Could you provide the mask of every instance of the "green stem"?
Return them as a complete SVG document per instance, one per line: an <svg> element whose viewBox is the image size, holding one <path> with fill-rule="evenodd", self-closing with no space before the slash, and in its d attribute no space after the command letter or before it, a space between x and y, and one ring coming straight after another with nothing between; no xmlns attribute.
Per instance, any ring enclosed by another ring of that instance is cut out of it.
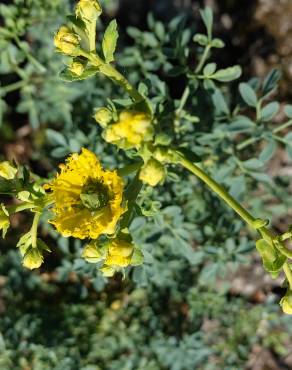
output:
<svg viewBox="0 0 292 370"><path fill-rule="evenodd" d="M145 97L139 93L119 71L111 65L110 64L106 64L99 56L95 54L91 54L84 51L82 51L82 55L88 59L95 66L105 75L124 89L131 97L136 103L140 103L144 101L146 101Z"/></svg>
<svg viewBox="0 0 292 370"><path fill-rule="evenodd" d="M258 138L252 138L254 137L250 138L237 145L236 149L238 150L242 150L248 146L258 141L260 139Z"/></svg>
<svg viewBox="0 0 292 370"><path fill-rule="evenodd" d="M243 220L250 226L254 229L254 223L256 219L239 203L224 189L224 187L219 184L214 180L199 167L191 162L182 155L178 161L181 165L187 169L199 178L212 190L226 203L237 213L238 213Z"/></svg>
<svg viewBox="0 0 292 370"><path fill-rule="evenodd" d="M211 46L209 43L205 48L199 63L195 70L195 73L198 74L200 72L204 65L209 55L209 52L211 48Z"/></svg>
<svg viewBox="0 0 292 370"><path fill-rule="evenodd" d="M19 89L27 85L27 81L23 80L20 81L16 82L6 86L0 87L0 92L2 96L3 93L3 95L8 93Z"/></svg>
<svg viewBox="0 0 292 370"><path fill-rule="evenodd" d="M180 116L180 114L184 108L187 101L190 95L190 89L187 85L186 88L185 88L180 101L180 104L176 112L178 117Z"/></svg>
<svg viewBox="0 0 292 370"><path fill-rule="evenodd" d="M289 121L283 124L276 128L272 131L273 133L274 134L275 134L291 126L292 124L292 120L289 120Z"/></svg>
<svg viewBox="0 0 292 370"><path fill-rule="evenodd" d="M40 218L41 214L42 213L36 212L34 216L33 222L31 230L31 235L32 247L35 248L37 247L37 231Z"/></svg>
<svg viewBox="0 0 292 370"><path fill-rule="evenodd" d="M289 281L290 288L292 291L292 272L288 262L285 262L283 266L283 269L285 274L287 278L288 283Z"/></svg>

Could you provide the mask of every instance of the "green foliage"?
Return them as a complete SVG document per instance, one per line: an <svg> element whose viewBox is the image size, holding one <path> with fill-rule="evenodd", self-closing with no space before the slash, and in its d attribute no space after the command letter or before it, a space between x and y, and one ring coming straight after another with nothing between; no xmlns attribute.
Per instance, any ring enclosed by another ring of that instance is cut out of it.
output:
<svg viewBox="0 0 292 370"><path fill-rule="evenodd" d="M253 259L254 242L242 222L195 178L184 171L170 167L165 185L159 188L144 188L138 200L134 220L130 227L134 240L143 250L145 264L127 270L123 281L120 276L109 283L93 265L87 264L81 257L82 242L60 237L47 223L43 222L42 235L56 253L41 274L32 274L22 270L17 253L9 247L16 244L12 233L7 245L1 242L3 253L0 260L0 271L4 279L1 297L5 306L0 321L0 368L4 370L32 369L37 370L130 370L184 370L241 369L246 365L253 345L257 344L273 350L280 356L287 355L285 348L286 335L291 331L291 319L281 318L276 305L279 297L272 293L266 306L255 306L244 297L236 297L232 292L230 274L240 274L241 268ZM240 66L222 68L213 61L209 50L225 46L223 41L213 37L213 15L208 8L201 12L207 33L198 34L181 15L165 25L149 14L147 31L129 27L128 32L134 42L120 47L114 58L119 67L126 67L129 80L138 86L141 94L148 94L151 106L159 120L160 138L162 144L182 145L218 181L237 199L244 202L259 216L264 212L276 221L292 207L292 200L287 177L278 174L273 178L267 174L270 161L282 146L292 159L291 133L286 131L291 124L292 110L290 104L285 107L286 121L281 125L275 125L275 117L279 110L279 104L271 94L276 88L281 74L274 69L263 81L255 78L247 82L225 84L242 76ZM114 168L131 161L131 154L118 153L102 141L99 128L92 118L93 109L105 105L110 98L110 104L117 109L129 105L129 98L103 77L69 84L59 80L58 74L62 67L61 56L53 53L52 38L59 24L64 21L69 1L34 1L25 7L23 1L14 1L14 5L1 5L0 12L6 26L1 29L1 105L3 114L2 133L6 134L13 126L13 117L18 111L23 125L27 120L33 129L31 138L34 142L33 160L50 171L71 152L78 152L81 147L87 147L99 154L105 165ZM116 25L113 20L103 37L102 49L106 62L113 61L117 38ZM61 76L68 81L79 80L99 71L91 69L80 79L66 69ZM20 95L15 112L8 104L9 97L19 90ZM194 59L200 67L194 72ZM270 195L252 198L257 193ZM204 57L205 46L209 49Z"/></svg>

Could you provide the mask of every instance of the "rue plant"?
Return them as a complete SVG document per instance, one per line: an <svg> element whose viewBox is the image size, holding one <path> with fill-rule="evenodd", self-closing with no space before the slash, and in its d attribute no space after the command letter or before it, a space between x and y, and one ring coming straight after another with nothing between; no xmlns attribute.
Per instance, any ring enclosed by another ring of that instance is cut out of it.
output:
<svg viewBox="0 0 292 370"><path fill-rule="evenodd" d="M208 7L200 12L206 28L206 34L194 34L193 41L201 46L201 54L197 64L185 67L184 73L191 82L184 90L178 104L174 104L172 114L162 112L161 107L151 95L146 85L142 83L136 88L115 66L118 35L117 23L114 19L106 29L99 43L96 39L96 24L103 11L97 0L79 0L74 14L67 17L67 23L60 27L54 38L56 50L67 57L67 65L59 76L67 82L78 81L101 75L109 79L129 96L125 99L108 100L108 106L97 108L93 115L100 127L104 141L124 152L128 163L113 171L103 169L101 163L94 153L84 148L80 154L74 152L60 168L60 173L53 179L41 179L26 169L5 161L0 164L0 193L16 197L19 201L13 206L1 204L0 215L0 226L4 238L9 227L9 218L12 214L30 209L34 216L30 231L21 237L18 244L23 260L23 265L31 269L40 267L49 248L38 236L38 225L43 214L50 212L49 221L62 236L87 240L82 255L86 261L96 264L105 276L112 276L117 271L143 263L143 255L140 247L134 243L129 228L135 216L143 214L139 200L141 192L146 186L153 187L162 185L167 178L170 169L182 167L198 178L239 216L257 236L256 248L260 255L265 269L275 279L282 271L285 276L284 284L288 291L280 303L285 313L292 314L292 252L288 247L292 237L292 229L278 235L270 229L268 219L255 217L219 183L209 175L207 163L195 149L186 147L179 139L182 131L181 124L183 120L192 125L205 124L184 110L188 100L200 91L201 85L216 94L216 83L228 82L241 77L241 67L235 66L218 70L216 63L208 63L213 48L223 48L224 42L212 36L213 15ZM242 99L247 106L255 107L257 123L261 123L276 114L278 107L271 103L264 106L264 99L259 99L250 84L242 83L239 88ZM237 150L242 150L261 139L259 135L244 140L237 144ZM275 139L288 145L286 141L277 134L291 125L290 120L274 129L273 135ZM270 76L270 85L278 79L274 71ZM274 89L265 83L266 97ZM240 124L232 128L240 133ZM173 131L177 134L175 140L171 137ZM236 117L236 111L229 114Z"/></svg>

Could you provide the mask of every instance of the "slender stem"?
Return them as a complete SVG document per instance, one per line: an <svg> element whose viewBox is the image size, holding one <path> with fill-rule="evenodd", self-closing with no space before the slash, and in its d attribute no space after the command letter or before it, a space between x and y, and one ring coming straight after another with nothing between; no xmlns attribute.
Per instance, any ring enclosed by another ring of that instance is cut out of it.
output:
<svg viewBox="0 0 292 370"><path fill-rule="evenodd" d="M285 123L274 129L272 132L275 134L291 126L292 124L292 120L290 120Z"/></svg>
<svg viewBox="0 0 292 370"><path fill-rule="evenodd" d="M208 175L200 168L196 165L192 163L183 156L182 155L179 161L180 164L194 174L199 178L211 189L232 208L235 212L239 214L242 219L249 225L254 228L254 223L256 219L227 192L224 187L219 184Z"/></svg>
<svg viewBox="0 0 292 370"><path fill-rule="evenodd" d="M27 81L23 80L16 82L6 86L0 87L1 96L2 94L6 94L8 93L19 89L23 87L27 84Z"/></svg>
<svg viewBox="0 0 292 370"><path fill-rule="evenodd" d="M254 137L250 138L237 145L237 150L241 150L254 143L258 141L260 139L258 138L252 138Z"/></svg>
<svg viewBox="0 0 292 370"><path fill-rule="evenodd" d="M288 262L285 262L283 266L283 269L289 283L290 287L291 290L292 288L292 272Z"/></svg>
<svg viewBox="0 0 292 370"><path fill-rule="evenodd" d="M186 103L190 95L190 89L187 85L186 88L185 88L180 101L180 104L176 112L177 114L177 116L179 116L185 106Z"/></svg>
<svg viewBox="0 0 292 370"><path fill-rule="evenodd" d="M32 247L35 248L37 247L37 230L39 221L41 214L42 213L36 212L34 216L33 222L31 230L31 235Z"/></svg>
<svg viewBox="0 0 292 370"><path fill-rule="evenodd" d="M199 63L195 70L195 72L196 74L200 72L204 65L208 57L210 49L211 49L211 45L209 43L205 48Z"/></svg>

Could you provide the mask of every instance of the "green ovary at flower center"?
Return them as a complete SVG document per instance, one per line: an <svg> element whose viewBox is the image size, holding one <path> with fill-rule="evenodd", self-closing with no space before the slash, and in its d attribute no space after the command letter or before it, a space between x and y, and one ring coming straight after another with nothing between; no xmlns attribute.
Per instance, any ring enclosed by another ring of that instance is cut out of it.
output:
<svg viewBox="0 0 292 370"><path fill-rule="evenodd" d="M100 182L95 182L91 181L89 182L83 186L80 196L80 198L82 205L92 211L96 211L101 209L107 205L109 201L109 197L108 190L104 184Z"/></svg>

